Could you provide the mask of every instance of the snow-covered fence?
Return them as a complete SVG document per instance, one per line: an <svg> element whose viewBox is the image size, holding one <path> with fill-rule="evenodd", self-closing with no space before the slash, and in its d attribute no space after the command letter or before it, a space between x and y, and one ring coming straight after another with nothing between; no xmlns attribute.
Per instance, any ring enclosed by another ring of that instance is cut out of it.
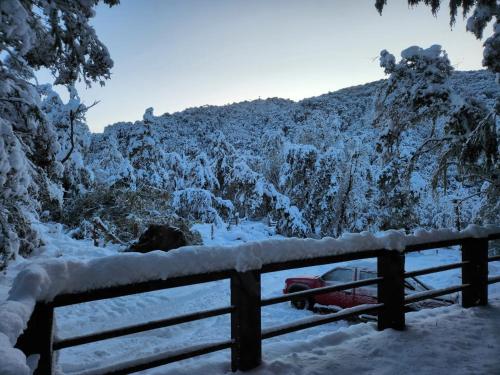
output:
<svg viewBox="0 0 500 375"><path fill-rule="evenodd" d="M426 299L462 291L462 305L466 307L487 304L488 283L500 282L500 276L488 277L488 261L500 261L500 256L488 257L488 242L500 238L500 227L469 226L466 230L458 232L453 230L419 231L410 236L398 231L390 231L375 235L370 233L348 234L338 239L326 238L321 240L303 239L272 240L245 244L234 247L187 247L167 253L125 254L92 260L84 263L56 260L32 266L18 274L6 303L0 307L0 352L3 362L0 368L2 374L29 374L26 356L40 355L36 374L53 374L53 352L69 347L231 313L231 338L225 341L189 348L183 351L165 353L96 370L100 374L125 374L224 349L232 349L232 370L250 370L261 363L261 340L362 314L378 314L378 328L405 329L405 305ZM62 306L218 280L229 279L231 284L231 302L230 306L64 339L54 338L54 309ZM262 273L377 257L378 274L375 278L293 293L266 299L261 298L260 278ZM364 286L378 284L378 300L376 304L360 306L332 313L261 331L261 307L305 297ZM405 253L458 245L462 248L462 262L410 272L404 270ZM448 270L462 268L462 284L407 296L404 293L404 278Z"/></svg>

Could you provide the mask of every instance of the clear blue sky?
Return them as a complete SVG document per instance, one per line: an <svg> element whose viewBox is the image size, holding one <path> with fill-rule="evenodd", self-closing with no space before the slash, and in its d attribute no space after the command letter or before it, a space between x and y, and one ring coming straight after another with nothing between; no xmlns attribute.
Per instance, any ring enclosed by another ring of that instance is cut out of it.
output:
<svg viewBox="0 0 500 375"><path fill-rule="evenodd" d="M142 118L145 108L154 107L156 115L207 104L218 105L259 98L278 97L300 99L383 78L384 74L377 61L380 50L386 49L398 56L401 50L412 45L427 47L433 44L441 44L447 51L452 63L459 70L481 69L482 42L466 31L464 22L460 17L452 31L449 26L448 2L443 0L443 8L437 17L432 16L428 7L421 6L409 9L405 0L389 1L382 16L377 13L372 0L121 0L121 4L115 7L99 6L92 22L100 38L107 46L115 63L111 78L102 89L96 84L91 90L79 85L80 95L87 104L99 99L100 103L86 114L91 131L100 132L106 125L119 121L132 121ZM492 32L488 26L486 37Z"/></svg>

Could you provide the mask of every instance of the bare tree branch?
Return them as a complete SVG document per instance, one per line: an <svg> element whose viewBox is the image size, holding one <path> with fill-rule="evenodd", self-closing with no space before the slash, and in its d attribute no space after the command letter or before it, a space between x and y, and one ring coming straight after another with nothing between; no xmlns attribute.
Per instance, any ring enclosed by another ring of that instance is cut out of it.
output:
<svg viewBox="0 0 500 375"><path fill-rule="evenodd" d="M66 155L61 161L63 165L70 157L73 151L75 146L74 139L74 121L82 117L82 115L88 111L88 109L92 108L93 107L99 103L99 101L95 101L92 105L88 106L82 105L84 104L80 104L76 110L77 111L70 110L69 114L70 126L70 141L71 145Z"/></svg>

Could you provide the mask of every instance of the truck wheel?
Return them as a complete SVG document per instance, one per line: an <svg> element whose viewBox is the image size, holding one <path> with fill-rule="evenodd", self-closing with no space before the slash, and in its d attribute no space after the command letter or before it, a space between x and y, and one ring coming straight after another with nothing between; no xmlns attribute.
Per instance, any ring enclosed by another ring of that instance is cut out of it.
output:
<svg viewBox="0 0 500 375"><path fill-rule="evenodd" d="M292 299L290 302L292 307L293 307L299 310L307 309L312 311L314 306L314 301L312 298L302 297L304 298L300 298ZM289 291L290 293L308 290L308 288L303 286L292 286Z"/></svg>

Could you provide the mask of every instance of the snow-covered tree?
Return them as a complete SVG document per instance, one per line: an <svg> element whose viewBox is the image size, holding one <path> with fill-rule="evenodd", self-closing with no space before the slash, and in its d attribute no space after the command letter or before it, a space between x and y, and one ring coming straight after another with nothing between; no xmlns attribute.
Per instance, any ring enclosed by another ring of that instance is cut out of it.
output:
<svg viewBox="0 0 500 375"><path fill-rule="evenodd" d="M181 217L188 220L209 223L214 223L217 225L221 225L225 219L229 217L233 209L232 202L216 197L208 190L197 188L188 188L174 192L172 200L172 206L175 212Z"/></svg>
<svg viewBox="0 0 500 375"><path fill-rule="evenodd" d="M404 179L405 171L404 161L396 158L388 162L381 171L377 179L377 186L375 202L378 215L377 226L382 230L398 228L412 229L417 226L419 221L416 212L415 207L418 202L419 197L417 193L412 190L408 180Z"/></svg>
<svg viewBox="0 0 500 375"><path fill-rule="evenodd" d="M355 231L368 230L372 222L371 208L372 203L370 195L373 189L370 173L370 168L367 156L360 153L358 147L349 142L339 143L319 155L316 163L314 172L311 176L309 199L303 210L305 216L318 235L327 236L337 236L346 231Z"/></svg>
<svg viewBox="0 0 500 375"><path fill-rule="evenodd" d="M454 116L457 121L450 121L448 134L453 133L456 141L457 137L462 141L448 143L449 149L442 155L439 170L445 176L448 168L449 155L458 153L462 148L461 160L467 162L468 176L489 184L488 196L494 196L500 194L500 182L498 162L498 138L500 110L500 97L496 97L496 106L491 113L484 114L484 109L476 110L478 102L471 99L466 101ZM468 17L466 25L466 30L473 33L478 39L482 39L485 29L489 23L493 23L493 33L484 41L483 58L482 63L487 69L496 74L496 82L500 85L500 2L496 0L453 0L449 2L450 16L450 26L454 26L460 6L464 18ZM422 3L431 6L432 12L435 16L441 5L441 0L408 0L408 4L412 6ZM375 0L375 5L380 14L388 0ZM472 127L468 124L471 120L475 123ZM460 162L456 166L461 167Z"/></svg>
<svg viewBox="0 0 500 375"><path fill-rule="evenodd" d="M131 190L135 190L137 185L135 173L134 169L130 163L129 159L120 152L118 142L113 134L93 134L92 141L89 147L89 151L86 159L86 163L93 172L97 184L102 186L109 187L118 186L125 187Z"/></svg>
<svg viewBox="0 0 500 375"><path fill-rule="evenodd" d="M450 80L452 68L446 55L438 45L426 49L411 47L401 52L402 59L396 63L395 58L386 51L381 52L381 65L390 76L378 99L378 115L375 121L375 126L379 127L381 132L379 148L383 155L383 162L398 166L392 173L402 174L408 177L414 172L418 160L422 170L432 168L432 185L435 191L440 185L445 191L450 186L458 182L479 188L483 183L488 182L491 189L498 191L500 184L499 136L496 115L475 98L462 96L453 89ZM387 185L384 181L390 181L386 173L381 185ZM414 200L411 194L404 199L410 202Z"/></svg>
<svg viewBox="0 0 500 375"><path fill-rule="evenodd" d="M135 183L139 186L150 186L167 191L172 192L176 189L184 187L184 178L188 171L188 166L183 158L179 154L174 152L170 153L165 151L155 131L155 125L152 114L152 108L148 108L144 115L144 122L137 122L133 128L126 132L108 132L110 139L115 139L120 136L120 141L117 140L119 150L129 161L135 177ZM111 169L108 173L112 176L115 172Z"/></svg>
<svg viewBox="0 0 500 375"><path fill-rule="evenodd" d="M311 183L310 190L310 198L305 209L305 214L309 221L313 223L313 227L317 234L334 236L336 230L335 225L336 215L333 211L339 189L339 172L343 161L340 155L343 152L334 146L318 156L315 166L314 179Z"/></svg>
<svg viewBox="0 0 500 375"><path fill-rule="evenodd" d="M47 120L54 128L57 134L57 140L61 147L55 158L63 165L62 187L64 190L65 197L70 197L76 194L84 192L91 187L93 180L93 175L91 170L87 166L84 159L89 150L91 139L91 134L85 122L85 113L89 108L82 103L77 92L73 86L68 86L70 95L68 103L64 103L56 92L52 90L51 84L39 86L39 92L42 98L42 104L41 108Z"/></svg>
<svg viewBox="0 0 500 375"><path fill-rule="evenodd" d="M451 90L448 80L453 70L446 54L439 45L434 45L427 49L414 46L401 51L401 59L397 64L394 56L385 50L380 53L380 65L389 76L384 88L379 94L377 101L378 114L375 120L375 126L381 126L382 135L380 138L385 156L390 158L399 152L401 134L411 128L415 128L418 123L429 121L435 123L437 119L447 108L450 103ZM433 133L439 129L433 129Z"/></svg>
<svg viewBox="0 0 500 375"><path fill-rule="evenodd" d="M217 178L212 167L212 164L209 159L205 152L198 152L194 157L189 163L188 170L186 176L187 183L189 187L212 190L213 191L220 188L218 179Z"/></svg>
<svg viewBox="0 0 500 375"><path fill-rule="evenodd" d="M310 199L309 195L312 189L315 177L315 167L318 156L318 151L313 145L307 145L289 144L285 147L284 156L285 160L281 168L280 175L280 188L298 207L302 209L309 203Z"/></svg>
<svg viewBox="0 0 500 375"><path fill-rule="evenodd" d="M500 74L500 3L496 0L449 0L450 20L450 26L454 26L460 7L464 18L469 15L466 25L467 31L472 32L478 39L482 39L484 30L488 24L494 19L493 26L493 34L484 42L483 61L483 65L494 72ZM430 6L433 14L436 15L441 5L442 0L408 0L409 6L414 6L423 3ZM375 6L381 15L385 5L387 4L387 0L375 0Z"/></svg>
<svg viewBox="0 0 500 375"><path fill-rule="evenodd" d="M266 186L267 190L265 196L271 199L271 204L273 208L270 215L277 220L276 228L277 232L286 236L305 237L312 233L311 228L308 222L303 217L302 213L297 206L291 204L290 199L286 196L276 191L273 185Z"/></svg>
<svg viewBox="0 0 500 375"><path fill-rule="evenodd" d="M222 132L218 131L214 136L210 138L208 146L208 156L212 161L212 168L217 179L220 192L224 194L227 187L227 180L231 174L236 157L236 150L227 140L225 136Z"/></svg>
<svg viewBox="0 0 500 375"><path fill-rule="evenodd" d="M285 142L283 131L279 130L280 131L266 131L262 138L262 150L263 168L262 172L267 180L275 186L279 186L281 167L284 161L284 156L283 154Z"/></svg>
<svg viewBox="0 0 500 375"><path fill-rule="evenodd" d="M0 130L1 138L0 159L0 268L4 267L7 261L18 254L27 255L37 246L36 233L31 227L30 223L47 201L56 202L61 200L62 191L57 181L63 176L64 170L57 156L61 149L56 131L41 109L41 101L34 82L34 69L47 68L54 74L56 84L71 85L78 79L82 79L89 85L93 82L103 83L109 76L113 63L106 48L98 39L93 28L89 24L89 19L94 16L94 9L99 0L81 1L18 0L1 0L0 5ZM109 6L117 4L118 0L103 0Z"/></svg>
<svg viewBox="0 0 500 375"><path fill-rule="evenodd" d="M243 159L238 159L234 164L229 175L226 178L226 182L224 192L224 196L233 202L234 206L240 217L264 217L269 211L271 207L264 207L264 202L263 197L265 189L261 189L266 182L262 175L252 170Z"/></svg>

